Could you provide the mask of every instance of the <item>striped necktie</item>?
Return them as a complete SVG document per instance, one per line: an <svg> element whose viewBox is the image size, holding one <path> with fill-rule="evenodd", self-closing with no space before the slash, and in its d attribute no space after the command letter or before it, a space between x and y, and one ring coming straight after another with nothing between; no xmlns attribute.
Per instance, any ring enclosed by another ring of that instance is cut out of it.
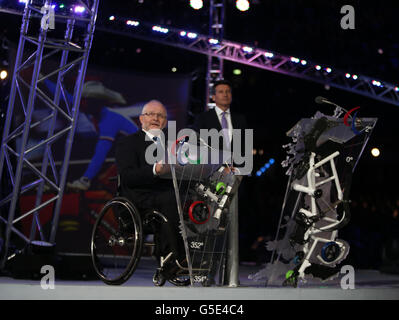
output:
<svg viewBox="0 0 399 320"><path fill-rule="evenodd" d="M222 131L225 139L225 143L228 148L230 147L230 140L228 128L228 125L226 117L227 112L223 112L222 115L222 122L221 120L222 127Z"/></svg>

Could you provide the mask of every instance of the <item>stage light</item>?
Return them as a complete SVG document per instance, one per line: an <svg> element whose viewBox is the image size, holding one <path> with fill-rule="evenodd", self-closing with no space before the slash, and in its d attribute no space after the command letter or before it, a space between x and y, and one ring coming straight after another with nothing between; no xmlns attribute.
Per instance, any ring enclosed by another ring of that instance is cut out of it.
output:
<svg viewBox="0 0 399 320"><path fill-rule="evenodd" d="M352 78L352 79L357 80L358 78L358 76L357 75L353 75Z"/></svg>
<svg viewBox="0 0 399 320"><path fill-rule="evenodd" d="M199 36L195 33L191 32L182 31L179 33L181 37L186 37L190 39L194 39L198 37Z"/></svg>
<svg viewBox="0 0 399 320"><path fill-rule="evenodd" d="M327 73L331 73L332 71L332 69L328 67L325 69Z"/></svg>
<svg viewBox="0 0 399 320"><path fill-rule="evenodd" d="M308 64L307 63L307 61L305 60L301 60L301 64L304 65Z"/></svg>
<svg viewBox="0 0 399 320"><path fill-rule="evenodd" d="M267 163L256 172L256 175L259 177L263 174L274 164L275 160L272 158L270 158L268 163ZM253 150L253 154L256 154L256 150L254 148ZM260 151L262 150L263 152L262 148L261 150L258 151Z"/></svg>
<svg viewBox="0 0 399 320"><path fill-rule="evenodd" d="M65 6L64 4L60 4L59 8L63 9Z"/></svg>
<svg viewBox="0 0 399 320"><path fill-rule="evenodd" d="M315 66L316 70L321 70L321 66L319 65L317 65Z"/></svg>
<svg viewBox="0 0 399 320"><path fill-rule="evenodd" d="M169 32L170 31L166 28L163 28L159 26L153 26L152 29L154 31L162 33L166 33L165 34Z"/></svg>
<svg viewBox="0 0 399 320"><path fill-rule="evenodd" d="M269 52L266 52L264 55L268 58L273 58L274 54Z"/></svg>
<svg viewBox="0 0 399 320"><path fill-rule="evenodd" d="M211 44L215 45L219 43L220 42L216 39L211 38L211 39L208 40L210 44Z"/></svg>
<svg viewBox="0 0 399 320"><path fill-rule="evenodd" d="M110 16L109 19L110 21L114 21L115 20L115 16Z"/></svg>
<svg viewBox="0 0 399 320"><path fill-rule="evenodd" d="M374 157L378 157L380 154L380 150L377 148L373 148L371 151L372 156Z"/></svg>
<svg viewBox="0 0 399 320"><path fill-rule="evenodd" d="M203 6L203 1L201 0L190 0L190 5L193 9L198 10L202 8Z"/></svg>
<svg viewBox="0 0 399 320"><path fill-rule="evenodd" d="M27 0L19 0L19 3L23 3L25 4L29 1Z"/></svg>
<svg viewBox="0 0 399 320"><path fill-rule="evenodd" d="M139 24L139 22L138 21L128 20L127 19L126 24L129 25L137 27Z"/></svg>
<svg viewBox="0 0 399 320"><path fill-rule="evenodd" d="M241 11L247 11L249 9L250 5L248 0L237 0L236 3L236 8Z"/></svg>
<svg viewBox="0 0 399 320"><path fill-rule="evenodd" d="M295 57L291 57L291 61L295 63L299 63L300 60L299 59Z"/></svg>
<svg viewBox="0 0 399 320"><path fill-rule="evenodd" d="M394 90L397 92L399 92L399 87L395 87Z"/></svg>
<svg viewBox="0 0 399 320"><path fill-rule="evenodd" d="M247 46L243 46L245 47L242 47L243 51L249 53L251 53L253 50L253 48Z"/></svg>
<svg viewBox="0 0 399 320"><path fill-rule="evenodd" d="M241 73L242 73L240 69L234 69L233 72L234 75L241 75Z"/></svg>
<svg viewBox="0 0 399 320"><path fill-rule="evenodd" d="M177 70L176 66L175 68L174 66L171 70L172 72L176 72Z"/></svg>
<svg viewBox="0 0 399 320"><path fill-rule="evenodd" d="M383 86L380 81L374 80L373 79L372 83L374 86L383 87Z"/></svg>
<svg viewBox="0 0 399 320"><path fill-rule="evenodd" d="M7 78L8 74L9 73L5 70L2 70L0 73L0 79L3 80Z"/></svg>
<svg viewBox="0 0 399 320"><path fill-rule="evenodd" d="M77 5L74 7L74 12L77 13L82 13L86 10L85 7Z"/></svg>
<svg viewBox="0 0 399 320"><path fill-rule="evenodd" d="M351 76L351 74L347 73L345 74L346 78L350 78Z"/></svg>

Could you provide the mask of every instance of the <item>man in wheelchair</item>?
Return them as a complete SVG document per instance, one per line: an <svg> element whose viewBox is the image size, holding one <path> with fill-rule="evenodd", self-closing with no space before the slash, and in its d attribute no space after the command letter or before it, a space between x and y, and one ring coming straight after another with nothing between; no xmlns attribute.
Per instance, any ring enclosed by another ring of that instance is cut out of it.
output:
<svg viewBox="0 0 399 320"><path fill-rule="evenodd" d="M179 226L179 218L172 180L159 178L166 167L159 162L154 164L149 164L146 160L145 155L147 147L154 143L160 143L156 133L165 128L167 121L167 113L166 109L160 101L152 100L145 105L139 118L143 129L133 134L123 138L116 144L116 161L119 177L120 175L120 189L121 195L129 199L137 208L142 216L144 212L151 210L155 210L160 212L167 220L167 224L164 220L160 223L154 236L155 242L155 249L154 254L158 260L162 271L162 276L168 280L175 277L177 271L181 270L180 266L186 266L184 245ZM150 138L146 140L146 136Z"/></svg>

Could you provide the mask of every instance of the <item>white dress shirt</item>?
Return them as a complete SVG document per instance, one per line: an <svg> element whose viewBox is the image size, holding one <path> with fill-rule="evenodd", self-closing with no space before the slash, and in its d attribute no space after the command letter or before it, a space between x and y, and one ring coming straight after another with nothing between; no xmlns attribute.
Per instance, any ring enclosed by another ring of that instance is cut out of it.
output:
<svg viewBox="0 0 399 320"><path fill-rule="evenodd" d="M148 131L147 131L143 129L142 130L150 139L151 140L155 142L153 143L157 143L154 139L155 136L157 138L160 143L161 141L162 140L158 138L160 137L157 137ZM157 174L155 168L156 170L156 164L158 163L154 163L153 168L153 173L155 177Z"/></svg>
<svg viewBox="0 0 399 320"><path fill-rule="evenodd" d="M233 129L230 112L229 108L226 112L225 116L227 121L229 138L231 144L233 133ZM218 117L219 121L222 127L222 114L224 111L220 108L217 106L215 106L215 110Z"/></svg>

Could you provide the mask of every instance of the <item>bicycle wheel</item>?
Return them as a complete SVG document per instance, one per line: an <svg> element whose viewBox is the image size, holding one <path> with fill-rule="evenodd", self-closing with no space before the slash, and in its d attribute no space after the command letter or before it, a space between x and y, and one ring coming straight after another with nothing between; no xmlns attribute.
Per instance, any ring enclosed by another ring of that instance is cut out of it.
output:
<svg viewBox="0 0 399 320"><path fill-rule="evenodd" d="M112 285L119 285L128 280L135 270L141 257L143 245L143 238L142 225L139 213L132 203L125 198L118 197L108 201L101 211L94 225L91 240L91 255L94 268L99 277L106 283Z"/></svg>

